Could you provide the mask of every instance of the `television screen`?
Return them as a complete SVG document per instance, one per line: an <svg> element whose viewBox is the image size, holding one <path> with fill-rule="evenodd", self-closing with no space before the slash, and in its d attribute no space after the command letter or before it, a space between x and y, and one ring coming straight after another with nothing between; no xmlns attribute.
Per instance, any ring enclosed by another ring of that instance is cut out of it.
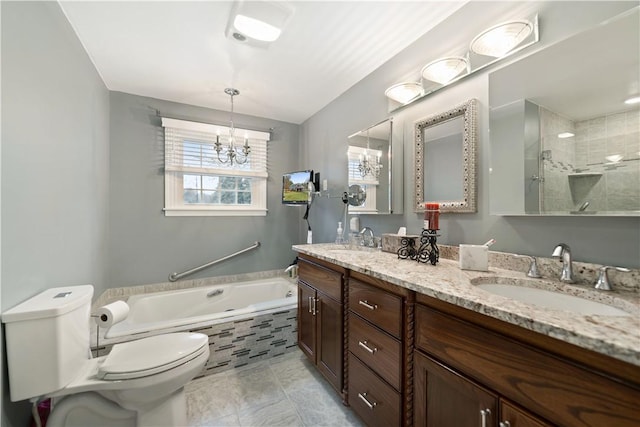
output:
<svg viewBox="0 0 640 427"><path fill-rule="evenodd" d="M310 184L313 179L313 170L307 170L305 171L300 171L287 173L283 175L282 198L282 203L285 204L295 205L300 204L307 204L310 199Z"/></svg>

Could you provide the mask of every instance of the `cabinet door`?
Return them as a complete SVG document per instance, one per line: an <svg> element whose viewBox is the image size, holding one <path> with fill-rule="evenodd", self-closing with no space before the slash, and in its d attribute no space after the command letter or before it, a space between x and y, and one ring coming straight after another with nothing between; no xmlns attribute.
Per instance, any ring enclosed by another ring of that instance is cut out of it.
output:
<svg viewBox="0 0 640 427"><path fill-rule="evenodd" d="M447 426L482 427L497 426L497 396L485 389L419 352L414 352L414 426L441 427Z"/></svg>
<svg viewBox="0 0 640 427"><path fill-rule="evenodd" d="M298 284L298 346L315 365L316 361L316 317L313 311L313 305L316 297L316 293L315 289L299 281Z"/></svg>
<svg viewBox="0 0 640 427"><path fill-rule="evenodd" d="M500 401L500 418L499 427L552 427L552 425L547 423L525 410L501 398Z"/></svg>
<svg viewBox="0 0 640 427"><path fill-rule="evenodd" d="M316 306L317 328L317 366L319 370L338 392L342 393L343 349L343 305L320 292L317 292Z"/></svg>

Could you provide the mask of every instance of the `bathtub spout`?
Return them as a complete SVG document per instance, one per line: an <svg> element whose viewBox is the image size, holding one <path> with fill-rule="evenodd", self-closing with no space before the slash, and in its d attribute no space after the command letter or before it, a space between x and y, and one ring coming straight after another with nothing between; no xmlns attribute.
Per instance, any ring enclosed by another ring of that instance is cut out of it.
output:
<svg viewBox="0 0 640 427"><path fill-rule="evenodd" d="M221 289L216 289L207 293L207 297L209 298L210 297L216 296L221 294L225 291Z"/></svg>

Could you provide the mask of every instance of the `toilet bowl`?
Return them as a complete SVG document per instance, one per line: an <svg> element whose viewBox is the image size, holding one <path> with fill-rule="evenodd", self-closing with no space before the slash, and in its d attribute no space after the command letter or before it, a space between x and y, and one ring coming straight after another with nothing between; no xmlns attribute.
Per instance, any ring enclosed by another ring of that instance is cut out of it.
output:
<svg viewBox="0 0 640 427"><path fill-rule="evenodd" d="M89 358L89 313L93 286L81 286L49 289L4 313L2 319L5 324L10 389L12 401L53 397L56 402L47 424L51 427L93 425L134 426L166 426L187 425L184 385L201 372L209 356L208 337L202 334L185 332L165 334L114 345L109 355L97 358ZM52 356L42 351L43 347L53 349Z"/></svg>

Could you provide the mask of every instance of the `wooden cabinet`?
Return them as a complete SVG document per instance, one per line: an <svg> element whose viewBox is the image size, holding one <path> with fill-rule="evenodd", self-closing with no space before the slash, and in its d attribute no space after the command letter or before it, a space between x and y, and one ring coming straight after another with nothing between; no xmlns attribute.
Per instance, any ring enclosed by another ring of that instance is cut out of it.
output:
<svg viewBox="0 0 640 427"><path fill-rule="evenodd" d="M343 296L345 271L336 266L328 265L319 260L298 257L299 270L298 291L298 346L315 365L322 374L339 394L343 393L344 348L343 344L344 314Z"/></svg>
<svg viewBox="0 0 640 427"><path fill-rule="evenodd" d="M389 283L375 278L306 256L300 255L299 263L298 345L367 426L490 427L600 427L605 426L640 427L640 369L636 366L512 324Z"/></svg>
<svg viewBox="0 0 640 427"><path fill-rule="evenodd" d="M623 373L614 376L548 350L552 345L561 346L559 341L510 325L496 323L494 318L483 325L485 316L419 294L417 300L426 304L416 304L416 327L415 388L415 426L438 426L451 424L431 423L430 408L439 406L430 399L439 399L431 388L472 390L471 383L496 395L499 401L486 425L495 427L564 426L595 427L599 426L634 427L640 426L640 386L629 381ZM473 393L461 394L457 398L454 390L445 392L453 409L468 406ZM455 425L483 426L477 423ZM436 384L431 384L431 379L437 377ZM443 372L452 374L447 376Z"/></svg>
<svg viewBox="0 0 640 427"><path fill-rule="evenodd" d="M352 271L348 281L348 403L368 426L391 426L410 425L411 419L412 372L408 372L406 360L411 358L413 335L405 320L409 312L413 310L413 293L405 289Z"/></svg>
<svg viewBox="0 0 640 427"><path fill-rule="evenodd" d="M551 427L552 425L547 423L528 412L501 398L500 401L500 416L499 427Z"/></svg>
<svg viewBox="0 0 640 427"><path fill-rule="evenodd" d="M434 427L447 426L471 426L484 427L495 426L498 413L498 396L460 375L438 362L419 352L414 352L414 367L415 371L414 380L415 391L414 396L414 425Z"/></svg>
<svg viewBox="0 0 640 427"><path fill-rule="evenodd" d="M414 425L418 427L423 426L436 427L440 426L517 427L549 427L553 426L494 393L417 350L414 354L414 367L415 371L414 382L415 389L414 398Z"/></svg>

